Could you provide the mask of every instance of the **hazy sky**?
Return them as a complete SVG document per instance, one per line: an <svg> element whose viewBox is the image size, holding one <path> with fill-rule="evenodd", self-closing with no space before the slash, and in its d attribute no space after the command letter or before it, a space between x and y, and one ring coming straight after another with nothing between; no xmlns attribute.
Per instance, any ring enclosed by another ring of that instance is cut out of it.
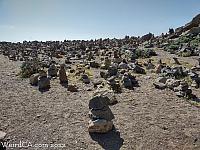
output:
<svg viewBox="0 0 200 150"><path fill-rule="evenodd" d="M54 40L75 39L108 38L106 37L113 38L113 37L120 38L124 37L125 35L136 36L142 35L146 33L151 32L157 35L163 32L167 32L169 27L176 28L188 22L196 15L200 12L200 0L0 0L0 41L12 41L35 40Z"/></svg>

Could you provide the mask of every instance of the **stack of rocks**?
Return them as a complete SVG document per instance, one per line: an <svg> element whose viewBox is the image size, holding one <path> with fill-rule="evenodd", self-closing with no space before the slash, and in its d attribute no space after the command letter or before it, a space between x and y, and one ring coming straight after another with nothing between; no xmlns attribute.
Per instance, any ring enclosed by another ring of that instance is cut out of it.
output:
<svg viewBox="0 0 200 150"><path fill-rule="evenodd" d="M155 65L153 64L151 59L149 59L147 63L143 64L147 67L145 68L149 70L151 69L155 69Z"/></svg>
<svg viewBox="0 0 200 150"><path fill-rule="evenodd" d="M189 72L188 74L190 77L192 81L192 82L191 86L197 88L199 88L200 86L200 78L198 74L194 72Z"/></svg>
<svg viewBox="0 0 200 150"><path fill-rule="evenodd" d="M129 89L133 89L133 86L137 84L137 82L135 78L135 77L128 73L124 73L123 77L122 78L122 83L125 88Z"/></svg>
<svg viewBox="0 0 200 150"><path fill-rule="evenodd" d="M39 72L39 76L38 81L39 90L46 90L50 88L50 81L48 77L47 79L47 74L44 70L40 70Z"/></svg>
<svg viewBox="0 0 200 150"><path fill-rule="evenodd" d="M61 84L68 84L68 79L66 74L65 65L63 64L60 65L59 75L59 79Z"/></svg>
<svg viewBox="0 0 200 150"><path fill-rule="evenodd" d="M113 76L117 75L118 71L117 66L113 65L111 66L109 66L108 70L108 74L109 76Z"/></svg>
<svg viewBox="0 0 200 150"><path fill-rule="evenodd" d="M120 84L118 80L115 79L117 78L113 76L109 78L108 77L107 82L108 84L113 91L117 93L121 93L121 88Z"/></svg>
<svg viewBox="0 0 200 150"><path fill-rule="evenodd" d="M52 77L56 77L57 76L57 72L58 70L56 66L54 65L56 64L51 64L49 68L48 69L48 76Z"/></svg>
<svg viewBox="0 0 200 150"><path fill-rule="evenodd" d="M91 133L105 133L113 129L113 124L112 119L114 119L114 116L108 105L109 98L106 96L104 96L100 94L95 96L90 100L89 105L89 110L90 108L89 116L90 120L89 122L88 131Z"/></svg>
<svg viewBox="0 0 200 150"><path fill-rule="evenodd" d="M90 83L90 80L87 74L82 74L81 79L83 82L83 83L88 84Z"/></svg>
<svg viewBox="0 0 200 150"><path fill-rule="evenodd" d="M189 87L188 83L184 81L181 81L179 86L174 88L174 90L177 96L182 97L186 97L191 98L192 94L192 91Z"/></svg>
<svg viewBox="0 0 200 150"><path fill-rule="evenodd" d="M111 60L107 57L105 57L104 62L101 66L101 69L108 69L111 64Z"/></svg>

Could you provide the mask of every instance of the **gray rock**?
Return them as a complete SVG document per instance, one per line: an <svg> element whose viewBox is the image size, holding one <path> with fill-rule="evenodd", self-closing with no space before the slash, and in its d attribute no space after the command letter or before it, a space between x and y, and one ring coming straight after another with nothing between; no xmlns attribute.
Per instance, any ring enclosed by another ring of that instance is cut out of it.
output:
<svg viewBox="0 0 200 150"><path fill-rule="evenodd" d="M98 110L100 110L107 106L108 106L108 104L109 98L106 96L99 95L95 95L91 100L90 98L89 105L89 109Z"/></svg>
<svg viewBox="0 0 200 150"><path fill-rule="evenodd" d="M94 120L99 119L104 119L108 121L112 121L110 120L114 119L114 115L113 114L108 106L105 106L101 109L91 109L89 113L89 115L90 119Z"/></svg>

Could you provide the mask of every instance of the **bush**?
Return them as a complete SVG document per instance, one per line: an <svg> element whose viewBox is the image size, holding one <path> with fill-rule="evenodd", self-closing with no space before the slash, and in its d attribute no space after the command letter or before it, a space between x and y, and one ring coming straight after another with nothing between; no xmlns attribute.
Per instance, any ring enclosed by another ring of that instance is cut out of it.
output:
<svg viewBox="0 0 200 150"><path fill-rule="evenodd" d="M135 52L136 57L139 58L148 58L152 56L156 56L157 55L155 51L151 49L142 49L144 50L141 49L137 49Z"/></svg>
<svg viewBox="0 0 200 150"><path fill-rule="evenodd" d="M22 78L29 78L32 74L37 73L38 73L38 72L40 68L40 66L39 61L33 60L29 61L26 61L22 63L21 68L20 74Z"/></svg>

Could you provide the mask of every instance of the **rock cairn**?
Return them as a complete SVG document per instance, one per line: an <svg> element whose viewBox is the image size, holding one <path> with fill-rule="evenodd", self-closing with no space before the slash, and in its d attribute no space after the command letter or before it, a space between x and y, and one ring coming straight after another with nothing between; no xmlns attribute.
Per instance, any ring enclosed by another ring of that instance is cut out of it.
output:
<svg viewBox="0 0 200 150"><path fill-rule="evenodd" d="M112 121L114 118L114 116L108 105L109 101L110 101L108 97L101 94L97 94L92 97L89 102L89 110L90 108L89 115L90 120L89 122L88 131L91 133L105 133L111 130L112 130L113 126L113 122Z"/></svg>
<svg viewBox="0 0 200 150"><path fill-rule="evenodd" d="M60 65L59 74L59 79L61 84L68 84L68 79L66 74L65 65L63 64Z"/></svg>
<svg viewBox="0 0 200 150"><path fill-rule="evenodd" d="M39 76L38 81L39 90L48 90L50 87L50 80L51 79L47 78L47 74L44 70L40 70L39 72Z"/></svg>

